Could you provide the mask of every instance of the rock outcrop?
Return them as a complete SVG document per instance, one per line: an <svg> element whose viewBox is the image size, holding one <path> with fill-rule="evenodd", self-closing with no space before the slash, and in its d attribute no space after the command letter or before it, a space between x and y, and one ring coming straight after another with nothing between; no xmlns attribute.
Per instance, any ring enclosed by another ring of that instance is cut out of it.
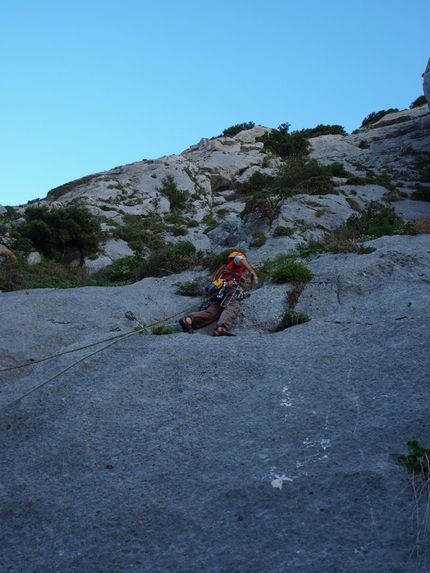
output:
<svg viewBox="0 0 430 573"><path fill-rule="evenodd" d="M263 220L244 220L241 214L245 206L245 198L235 196L236 183L246 181L256 170L274 176L281 163L280 159L263 151L263 143L256 140L269 129L258 125L231 137L205 138L179 155L168 156L155 160L145 160L77 180L49 192L46 199L37 203L61 206L71 202L87 206L92 213L104 219L103 229L109 234L115 225L124 225L124 215L157 216L163 220L170 212L170 200L161 191L165 177L172 177L179 189L188 192L191 199L186 212L181 214L194 225L191 229L184 228L185 239L193 243L198 250L217 252L231 246L248 251L260 263L269 253L276 254L310 239L319 239L326 231L342 224L354 211L354 203L362 208L372 200L391 203L402 217L407 220L430 216L430 204L408 199L422 179L421 166L426 161L430 147L430 110L425 106L385 115L379 122L348 135L327 135L311 139L312 149L311 156L323 164L339 162L351 173L363 178L371 173L374 181L381 180L380 184L373 183L348 185L346 180L337 180L337 195L315 196L299 195L285 201L278 218L269 225ZM98 259L85 261L89 273L95 272L118 259L110 237L102 246ZM273 233L277 226L291 226L294 230L293 236L286 238L276 238ZM175 243L184 239L184 235L175 235L173 225L163 233L163 239ZM253 235L255 231L262 232L268 241L263 245L254 246ZM123 249L123 255L132 254Z"/></svg>

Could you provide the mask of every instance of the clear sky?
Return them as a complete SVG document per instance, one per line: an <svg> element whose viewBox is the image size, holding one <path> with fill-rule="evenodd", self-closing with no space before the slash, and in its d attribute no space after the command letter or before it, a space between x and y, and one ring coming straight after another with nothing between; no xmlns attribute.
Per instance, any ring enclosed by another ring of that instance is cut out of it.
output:
<svg viewBox="0 0 430 573"><path fill-rule="evenodd" d="M137 161L180 153L203 138L220 135L225 128L247 121L273 128L287 121L293 130L314 127L320 123L342 125L348 133L358 128L369 113L390 108L406 109L423 93L421 76L430 56L430 0L416 0L412 3L394 0L220 0L213 2L188 0L0 0L0 204L15 206L46 195L51 189L78 178Z"/></svg>

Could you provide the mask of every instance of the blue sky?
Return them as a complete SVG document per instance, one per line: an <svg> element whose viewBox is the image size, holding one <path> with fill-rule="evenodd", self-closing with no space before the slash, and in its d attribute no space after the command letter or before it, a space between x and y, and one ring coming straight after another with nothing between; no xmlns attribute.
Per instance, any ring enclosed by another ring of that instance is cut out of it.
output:
<svg viewBox="0 0 430 573"><path fill-rule="evenodd" d="M290 122L291 130L314 127L320 123L342 125L348 133L358 128L369 113L393 107L405 110L422 93L422 75L430 55L430 1L416 0L409 5L399 0L266 0L219 0L215 2L183 0L2 0L0 7L0 204L15 206L46 195L50 189L83 176L144 159L152 159L181 152L204 137L218 136L228 126L250 121L272 128Z"/></svg>

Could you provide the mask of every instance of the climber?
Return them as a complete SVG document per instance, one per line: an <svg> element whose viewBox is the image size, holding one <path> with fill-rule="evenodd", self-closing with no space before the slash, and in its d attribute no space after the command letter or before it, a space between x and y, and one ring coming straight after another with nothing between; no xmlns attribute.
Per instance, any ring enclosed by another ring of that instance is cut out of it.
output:
<svg viewBox="0 0 430 573"><path fill-rule="evenodd" d="M212 283L206 287L206 291L210 293L216 292L204 306L202 310L190 314L179 321L183 332L191 333L212 323L217 320L217 327L214 332L214 336L234 336L229 331L241 310L241 301L243 297L242 285L246 282L243 276L244 270L248 271L250 278L252 284L258 284L258 279L256 274L243 253L233 251L229 256L226 264L221 266L214 274L212 278Z"/></svg>
<svg viewBox="0 0 430 573"><path fill-rule="evenodd" d="M16 261L17 259L16 255L11 251L4 245L0 245L0 264L6 262Z"/></svg>

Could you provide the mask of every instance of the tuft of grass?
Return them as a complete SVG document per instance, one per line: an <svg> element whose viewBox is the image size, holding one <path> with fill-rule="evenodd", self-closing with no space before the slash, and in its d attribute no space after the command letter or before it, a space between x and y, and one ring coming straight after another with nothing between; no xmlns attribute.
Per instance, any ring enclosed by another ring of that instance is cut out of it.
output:
<svg viewBox="0 0 430 573"><path fill-rule="evenodd" d="M429 476L430 464L430 449L424 447L420 445L417 440L407 441L408 451L408 455L403 455L399 457L399 460L407 466L412 471L424 474L427 478Z"/></svg>
<svg viewBox="0 0 430 573"><path fill-rule="evenodd" d="M335 254L346 253L369 254L375 250L374 248L370 247L366 247L362 244L350 239L343 240L339 239L335 239L329 242L324 249L324 252ZM326 235L326 240L328 240L327 237Z"/></svg>
<svg viewBox="0 0 430 573"><path fill-rule="evenodd" d="M430 516L430 449L424 447L419 444L417 440L407 441L408 450L408 454L399 456L399 461L405 464L412 473L411 483L415 504L413 515L417 530L415 543L412 554L416 553L418 555L425 552L428 539Z"/></svg>
<svg viewBox="0 0 430 573"><path fill-rule="evenodd" d="M277 332L282 331L286 329L296 325L305 323L310 321L309 316L304 313L298 312L292 308L288 308L285 312L281 320L275 328L274 331Z"/></svg>
<svg viewBox="0 0 430 573"><path fill-rule="evenodd" d="M358 202L352 198L346 197L346 200L352 209L356 211L360 211L360 207Z"/></svg>
<svg viewBox="0 0 430 573"><path fill-rule="evenodd" d="M201 281L195 280L183 282L184 283L178 282L173 285L176 286L175 294L183 296L187 296L194 297L201 296L204 292L204 288ZM209 278L205 281L208 282Z"/></svg>
<svg viewBox="0 0 430 573"><path fill-rule="evenodd" d="M289 227L285 226L278 226L274 229L273 236L278 237L283 236L287 236L291 237L294 233L294 228Z"/></svg>
<svg viewBox="0 0 430 573"><path fill-rule="evenodd" d="M250 247L257 248L262 246L266 243L267 239L266 235L261 231L258 231L258 230L253 232L252 236L252 240L250 244Z"/></svg>

